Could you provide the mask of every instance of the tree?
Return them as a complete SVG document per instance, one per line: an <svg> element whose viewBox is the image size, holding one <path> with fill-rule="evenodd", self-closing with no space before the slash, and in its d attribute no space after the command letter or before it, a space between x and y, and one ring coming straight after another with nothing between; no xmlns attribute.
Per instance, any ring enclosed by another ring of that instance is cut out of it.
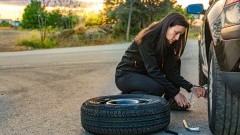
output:
<svg viewBox="0 0 240 135"><path fill-rule="evenodd" d="M31 4L30 4L24 9L24 13L22 19L23 17L22 23L22 27L25 28L30 29L39 28L39 18L40 16L38 15L45 16L46 13L44 11L41 7L41 2L35 0L31 0Z"/></svg>
<svg viewBox="0 0 240 135"><path fill-rule="evenodd" d="M135 34L141 29L143 22L144 24L147 17L148 19L148 15L149 13L144 5L138 0L133 0L132 3L132 9L131 6L131 0L127 0L126 2L122 3L117 7L113 10L108 13L112 16L107 16L109 17L116 22L116 24L114 28L114 36L119 36L123 34L124 33L128 34L127 29L129 29L129 36L130 38L131 34ZM129 18L130 12L128 11L130 11L132 12L130 17ZM132 20L129 20L130 19Z"/></svg>
<svg viewBox="0 0 240 135"><path fill-rule="evenodd" d="M175 0L105 0L104 3L104 10L106 17L106 23L112 23L116 24L114 28L114 36L118 37L123 35L126 34L127 41L130 35L135 35L142 29L146 27L151 23L155 21L159 21L160 20L168 14L173 12L177 12L183 15L187 18L192 17L187 14L185 10L180 7L182 6L176 5L177 1ZM132 3L132 9L131 6L131 1Z"/></svg>
<svg viewBox="0 0 240 135"><path fill-rule="evenodd" d="M70 13L67 15L65 15L61 17L61 22L60 20L61 26L61 28L66 29L71 29L72 28L77 24L78 20L78 16L74 15Z"/></svg>
<svg viewBox="0 0 240 135"><path fill-rule="evenodd" d="M103 5L104 3L104 11L103 9L102 13L101 17L102 15L103 24L108 24L115 23L116 21L113 16L114 16L114 12L111 11L113 11L121 4L122 4L126 1L124 0L104 0Z"/></svg>
<svg viewBox="0 0 240 135"><path fill-rule="evenodd" d="M167 15L166 14L172 7L173 3L172 3L168 0L163 1L161 0L154 0L154 2L150 0L127 0L123 2L124 1L114 1L106 0L105 2L105 6L108 11L107 15L108 19L106 20L111 20L111 22L116 22L116 26L114 29L114 36L119 36L124 33L126 33L127 40L129 36L128 33L131 33L133 36L143 28L150 24L152 22L160 18L162 14L163 15ZM131 6L131 2L132 4L132 9ZM127 31L130 30L129 32Z"/></svg>
<svg viewBox="0 0 240 135"><path fill-rule="evenodd" d="M43 1L43 4L40 2L36 0L31 0L31 3L25 8L23 16L22 24L23 28L30 29L35 29L37 28L41 30L50 26L50 27L55 28L64 28L62 29L69 28L73 28L76 24L78 20L78 17L72 13L72 7L76 7L77 5L75 4L78 4L71 1L73 0L58 0L58 4L55 0L54 4L50 3L50 0L46 1ZM50 12L45 10L46 6L50 5L49 4L54 7L58 5L65 7L65 10L63 11L59 9L54 10ZM45 34L41 34L43 35L43 39Z"/></svg>
<svg viewBox="0 0 240 135"><path fill-rule="evenodd" d="M133 8L132 10L134 2L135 1L131 0L130 1L129 13L128 20L127 28L126 37L127 42L129 40L129 36L131 21L132 12Z"/></svg>
<svg viewBox="0 0 240 135"><path fill-rule="evenodd" d="M47 26L52 26L50 27L56 28L61 26L61 21L62 15L59 10L55 10L53 11L49 13L48 12L47 21Z"/></svg>

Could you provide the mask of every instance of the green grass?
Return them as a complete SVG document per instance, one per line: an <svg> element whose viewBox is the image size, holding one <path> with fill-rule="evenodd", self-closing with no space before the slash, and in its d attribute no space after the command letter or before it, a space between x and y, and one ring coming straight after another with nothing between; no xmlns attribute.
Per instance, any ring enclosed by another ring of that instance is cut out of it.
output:
<svg viewBox="0 0 240 135"><path fill-rule="evenodd" d="M55 48L56 46L56 41L51 39L46 38L44 41L38 40L40 39L26 40L22 40L21 43L23 45L34 49L49 48Z"/></svg>
<svg viewBox="0 0 240 135"><path fill-rule="evenodd" d="M199 31L200 33L201 28L196 26L190 26L188 35L188 39L198 39Z"/></svg>

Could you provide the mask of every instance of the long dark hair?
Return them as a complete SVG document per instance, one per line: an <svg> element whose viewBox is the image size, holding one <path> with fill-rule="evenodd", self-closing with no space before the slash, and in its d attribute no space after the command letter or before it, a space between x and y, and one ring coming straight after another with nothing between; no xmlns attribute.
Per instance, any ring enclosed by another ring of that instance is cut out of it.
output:
<svg viewBox="0 0 240 135"><path fill-rule="evenodd" d="M179 25L185 27L186 29L185 33L182 35L180 37L178 41L174 42L173 46L175 51L175 58L178 59L180 58L184 50L186 44L188 32L189 25L185 18L181 15L178 13L172 13L168 15L160 21L159 22L155 22L150 25L146 28L139 32L137 36L135 38L135 42L139 45L141 45L142 42L146 36L150 36L152 40L152 42L156 41L156 37L157 39L158 37L157 42L156 50L161 62L165 61L164 60L164 58L167 54L167 45L169 44L167 41L166 37L166 33L169 27L174 27L172 26Z"/></svg>

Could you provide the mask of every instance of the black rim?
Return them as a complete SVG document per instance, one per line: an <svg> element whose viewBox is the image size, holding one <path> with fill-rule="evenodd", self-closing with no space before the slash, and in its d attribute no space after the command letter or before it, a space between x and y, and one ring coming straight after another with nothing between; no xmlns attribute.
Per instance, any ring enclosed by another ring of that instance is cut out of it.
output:
<svg viewBox="0 0 240 135"><path fill-rule="evenodd" d="M149 100L145 99L112 99L114 100L109 100L106 102L105 103L105 104L116 105L126 105L141 104L145 104L149 102Z"/></svg>

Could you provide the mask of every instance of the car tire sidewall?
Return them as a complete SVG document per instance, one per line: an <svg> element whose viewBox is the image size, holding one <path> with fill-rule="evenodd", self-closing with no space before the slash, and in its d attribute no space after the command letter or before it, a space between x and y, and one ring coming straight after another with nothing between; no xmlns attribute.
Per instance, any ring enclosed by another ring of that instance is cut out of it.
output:
<svg viewBox="0 0 240 135"><path fill-rule="evenodd" d="M208 112L209 126L211 131L216 134L222 134L222 129L224 126L224 120L223 122L224 117L227 117L225 113L224 114L226 96L225 94L226 88L222 80L221 74L216 55L213 42L211 42L210 51L209 57L210 56L209 66L208 87Z"/></svg>
<svg viewBox="0 0 240 135"><path fill-rule="evenodd" d="M215 58L213 43L211 43L210 48L209 58L209 62L208 65L209 63L208 80L208 87L209 85L208 90L208 116L209 126L211 131L214 132L215 129L214 128L215 118L214 120L216 113L215 109L216 105L215 100L216 102L216 96L214 96L216 91L213 91L213 88L216 82L216 80L214 80L215 76L216 68L215 70L213 63L214 65L214 56Z"/></svg>

